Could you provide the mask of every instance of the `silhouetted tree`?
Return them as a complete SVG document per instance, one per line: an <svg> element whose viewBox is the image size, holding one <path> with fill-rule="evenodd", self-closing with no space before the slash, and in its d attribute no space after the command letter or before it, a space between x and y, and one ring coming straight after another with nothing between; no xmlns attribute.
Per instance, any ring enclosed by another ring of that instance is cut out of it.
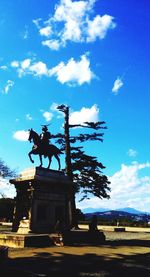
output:
<svg viewBox="0 0 150 277"><path fill-rule="evenodd" d="M7 183L7 178L12 177L14 177L16 174L15 170L11 170L3 161L0 157L0 189L1 187L1 182L4 178L5 179ZM4 192L2 190L0 193L0 198L6 198L6 196Z"/></svg>
<svg viewBox="0 0 150 277"><path fill-rule="evenodd" d="M12 177L15 176L16 172L15 174L15 171L10 169L4 162L0 157L0 177L4 178L8 177Z"/></svg>
<svg viewBox="0 0 150 277"><path fill-rule="evenodd" d="M73 218L72 227L77 227L76 213L75 196L77 192L81 191L83 196L81 200L85 198L89 198L90 193L91 194L100 198L108 198L110 197L108 193L110 190L109 183L107 176L102 173L102 170L106 167L100 162L98 162L96 157L90 156L84 153L83 146L76 146L76 143L80 142L81 143L88 141L98 141L102 142L104 133L102 132L96 132L102 129L106 129L105 123L104 121L100 122L86 122L83 124L75 124L73 125L69 124L69 106L61 105L56 108L64 114L65 121L64 124L64 135L58 133L55 137L59 138L55 141L63 146L61 148L65 150L65 156L66 172L70 179L73 183L72 204L72 210ZM70 135L70 128L76 128L79 127L84 129L88 128L89 130L93 129L95 131L91 133L80 133L79 135L75 136Z"/></svg>
<svg viewBox="0 0 150 277"><path fill-rule="evenodd" d="M11 221L12 221L13 217L13 213L15 204L15 200L10 198L1 198L0 201L0 220Z"/></svg>

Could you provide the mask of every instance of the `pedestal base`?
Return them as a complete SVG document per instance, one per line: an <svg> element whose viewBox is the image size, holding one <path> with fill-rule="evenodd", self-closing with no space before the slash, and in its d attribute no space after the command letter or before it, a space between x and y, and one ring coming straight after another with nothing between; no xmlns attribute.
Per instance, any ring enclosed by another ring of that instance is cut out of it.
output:
<svg viewBox="0 0 150 277"><path fill-rule="evenodd" d="M15 233L11 232L13 233L6 233L0 234L0 244L1 246L5 246L15 248L33 247L47 247L53 245L54 245L53 240L48 234L21 234Z"/></svg>
<svg viewBox="0 0 150 277"><path fill-rule="evenodd" d="M64 245L78 244L78 245L83 244L92 245L90 244L98 245L105 242L105 236L103 232L98 230L91 232L92 231L82 230L72 230L65 233L64 233L63 237Z"/></svg>

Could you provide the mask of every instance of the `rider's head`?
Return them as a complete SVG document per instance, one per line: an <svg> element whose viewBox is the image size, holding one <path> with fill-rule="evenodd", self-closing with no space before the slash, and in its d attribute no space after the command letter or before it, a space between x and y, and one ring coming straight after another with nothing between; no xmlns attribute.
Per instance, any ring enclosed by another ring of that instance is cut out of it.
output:
<svg viewBox="0 0 150 277"><path fill-rule="evenodd" d="M48 129L46 125L44 125L42 129L42 131L46 132Z"/></svg>

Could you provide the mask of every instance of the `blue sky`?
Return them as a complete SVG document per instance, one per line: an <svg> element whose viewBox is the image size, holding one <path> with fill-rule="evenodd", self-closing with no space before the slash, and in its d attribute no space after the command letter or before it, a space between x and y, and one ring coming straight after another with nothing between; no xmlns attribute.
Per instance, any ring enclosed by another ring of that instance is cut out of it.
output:
<svg viewBox="0 0 150 277"><path fill-rule="evenodd" d="M41 133L41 124L49 124L49 130L54 134L62 131L63 118L56 110L56 105L63 103L70 106L70 123L79 123L86 121L105 121L108 128L105 132L103 143L88 143L84 146L88 154L95 155L107 168L102 172L107 175L111 182L111 200L100 200L94 197L79 203L77 197L77 206L83 210L87 208L106 208L115 209L127 206L145 211L150 212L150 149L149 144L150 138L149 117L150 93L150 84L148 79L150 71L149 66L150 54L149 47L150 29L149 12L150 4L148 0L96 0L77 1L65 0L60 1L46 0L11 0L7 1L1 0L0 5L0 157L11 167L19 171L32 166L27 155L32 146L27 140L27 132L30 127ZM1 179L0 191L11 197L16 193L12 186L6 186L5 181ZM53 160L51 169L57 169L57 164ZM36 167L39 163L38 157L34 157ZM64 163L64 154L61 158L62 166ZM76 130L72 132L79 132L82 130Z"/></svg>

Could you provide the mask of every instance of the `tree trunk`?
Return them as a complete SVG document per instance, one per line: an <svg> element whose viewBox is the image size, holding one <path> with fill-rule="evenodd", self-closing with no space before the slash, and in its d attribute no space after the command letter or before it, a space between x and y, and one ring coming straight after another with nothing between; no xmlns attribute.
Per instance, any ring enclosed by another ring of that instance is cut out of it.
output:
<svg viewBox="0 0 150 277"><path fill-rule="evenodd" d="M65 149L66 155L65 159L66 167L66 173L70 180L73 182L73 177L71 161L70 141L69 126L69 107L66 107L65 112L65 122L64 126L65 136L65 145L66 143ZM76 213L75 195L75 191L74 184L73 184L71 200L72 218L71 228L73 228L78 229L78 225Z"/></svg>

